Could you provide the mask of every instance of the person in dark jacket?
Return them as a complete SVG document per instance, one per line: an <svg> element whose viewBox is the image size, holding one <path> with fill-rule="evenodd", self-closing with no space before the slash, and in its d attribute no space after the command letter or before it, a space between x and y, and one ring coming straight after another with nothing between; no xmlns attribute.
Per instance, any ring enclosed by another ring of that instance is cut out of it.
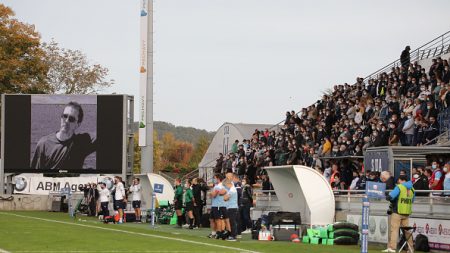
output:
<svg viewBox="0 0 450 253"><path fill-rule="evenodd" d="M241 227L242 233L246 234L251 232L252 224L251 218L250 215L250 209L253 205L253 191L251 186L248 182L246 178L245 177L242 181L242 191L240 200L240 207Z"/></svg>
<svg viewBox="0 0 450 253"><path fill-rule="evenodd" d="M439 125L436 121L435 117L430 117L429 120L429 125L427 129L426 129L424 133L425 137L425 143L434 144L438 141L435 139L439 134Z"/></svg>
<svg viewBox="0 0 450 253"><path fill-rule="evenodd" d="M410 46L406 46L404 50L402 52L400 58L400 60L402 67L407 68L410 64Z"/></svg>
<svg viewBox="0 0 450 253"><path fill-rule="evenodd" d="M219 153L219 157L216 160L216 164L215 168L214 173L221 173L223 164L224 158L222 153Z"/></svg>
<svg viewBox="0 0 450 253"><path fill-rule="evenodd" d="M201 183L202 179L194 178L192 181L192 188L194 200L193 215L194 213L195 227L193 228L199 228L201 223L202 211L204 204L204 198L206 198L201 196L203 192L203 196L206 196L206 191L207 193L208 189L207 185L202 182Z"/></svg>
<svg viewBox="0 0 450 253"><path fill-rule="evenodd" d="M428 177L426 176L422 173L423 169L423 167L421 171L420 168L419 168L417 173L413 175L413 177L415 180L413 185L414 189L419 190L429 190L429 184ZM428 196L429 194L430 193L419 192L415 194L418 196Z"/></svg>

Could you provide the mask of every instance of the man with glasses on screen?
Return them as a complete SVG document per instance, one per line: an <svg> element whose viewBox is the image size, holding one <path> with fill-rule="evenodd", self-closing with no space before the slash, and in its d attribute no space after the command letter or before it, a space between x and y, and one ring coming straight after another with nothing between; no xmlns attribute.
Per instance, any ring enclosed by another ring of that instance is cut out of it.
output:
<svg viewBox="0 0 450 253"><path fill-rule="evenodd" d="M79 134L75 133L76 129L81 125L84 116L82 107L76 102L69 102L65 107L60 117L60 127L59 131L43 137L38 141L34 155L31 164L31 169L42 170L67 170L67 171L84 169L83 168L84 161L87 156L95 151L95 146L93 141L88 133Z"/></svg>

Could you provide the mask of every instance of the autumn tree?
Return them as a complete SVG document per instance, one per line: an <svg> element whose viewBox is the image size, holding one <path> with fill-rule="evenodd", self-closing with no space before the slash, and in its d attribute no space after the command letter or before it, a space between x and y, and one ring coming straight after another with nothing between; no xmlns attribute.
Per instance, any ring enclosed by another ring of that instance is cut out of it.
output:
<svg viewBox="0 0 450 253"><path fill-rule="evenodd" d="M110 86L115 82L112 79L106 80L108 73L108 69L98 64L90 64L85 54L78 50L75 50L60 48L54 40L49 43L43 43L42 48L45 52L45 61L49 68L47 75L48 89L48 93L65 94L92 94Z"/></svg>
<svg viewBox="0 0 450 253"><path fill-rule="evenodd" d="M33 25L23 23L14 18L14 12L9 8L0 3L0 93L43 93L48 90L47 79L47 75L49 67L44 59L45 54L44 50L40 47L40 35L35 30Z"/></svg>
<svg viewBox="0 0 450 253"><path fill-rule="evenodd" d="M158 137L158 134L156 130L154 130L153 133L153 168L155 172L156 172L162 169L162 163L161 158L162 154L161 143Z"/></svg>
<svg viewBox="0 0 450 253"><path fill-rule="evenodd" d="M200 136L200 137L195 145L195 150L193 154L189 163L191 168L196 168L203 158L209 146L210 142L208 139L209 138L205 135Z"/></svg>

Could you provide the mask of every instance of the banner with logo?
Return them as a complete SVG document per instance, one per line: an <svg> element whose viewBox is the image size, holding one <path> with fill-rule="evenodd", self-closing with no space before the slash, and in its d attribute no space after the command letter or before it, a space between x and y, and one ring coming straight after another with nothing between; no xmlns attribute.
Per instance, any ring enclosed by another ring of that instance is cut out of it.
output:
<svg viewBox="0 0 450 253"><path fill-rule="evenodd" d="M369 216L368 225L368 236L369 242L386 243L388 242L388 227L389 229L388 221L388 217L386 216ZM361 228L362 226L362 216L360 215L347 215L347 221L356 224Z"/></svg>
<svg viewBox="0 0 450 253"><path fill-rule="evenodd" d="M368 181L366 184L366 194L369 199L383 199L385 198L386 184L384 183L374 182Z"/></svg>
<svg viewBox="0 0 450 253"><path fill-rule="evenodd" d="M149 15L148 0L141 0L140 23L140 70L139 68L140 76L140 80L139 109L139 146L146 146L146 116L147 86L148 71L148 43L152 43L152 41L148 42L148 19Z"/></svg>
<svg viewBox="0 0 450 253"><path fill-rule="evenodd" d="M80 192L80 188L89 183L93 183L106 182L108 189L112 188L113 182L112 177L101 176L77 177L63 177L57 178L38 176L19 175L14 177L14 184L15 182L14 193L18 194L49 195L47 194L61 192L62 189L66 188L70 188L72 193L76 193Z"/></svg>
<svg viewBox="0 0 450 253"><path fill-rule="evenodd" d="M426 219L410 218L409 221L410 225L417 228L416 229L413 235L415 239L418 234L422 234L428 237L429 244L430 248L439 250L443 250L450 251L450 220Z"/></svg>

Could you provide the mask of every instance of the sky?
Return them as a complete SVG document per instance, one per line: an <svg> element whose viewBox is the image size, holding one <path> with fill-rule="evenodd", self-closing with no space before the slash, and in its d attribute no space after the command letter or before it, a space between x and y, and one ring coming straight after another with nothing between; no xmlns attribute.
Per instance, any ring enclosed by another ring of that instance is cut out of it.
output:
<svg viewBox="0 0 450 253"><path fill-rule="evenodd" d="M364 77L398 58L405 46L409 45L413 49L450 30L448 19L450 1L442 0L427 1L405 0L390 1L386 0L373 1L347 0L334 1L268 0L154 0L154 120L166 121L179 126L190 126L211 131L217 130L224 122L274 124L283 120L285 112L292 110L298 111L320 99L323 91L337 84L354 83L357 76ZM102 92L134 95L136 100L139 93L139 54L140 0L0 0L4 4L12 8L19 20L34 25L44 41L48 42L53 38L61 47L82 50L92 63L98 63L110 70L109 77L115 80L115 85ZM136 113L139 104L135 101Z"/></svg>

